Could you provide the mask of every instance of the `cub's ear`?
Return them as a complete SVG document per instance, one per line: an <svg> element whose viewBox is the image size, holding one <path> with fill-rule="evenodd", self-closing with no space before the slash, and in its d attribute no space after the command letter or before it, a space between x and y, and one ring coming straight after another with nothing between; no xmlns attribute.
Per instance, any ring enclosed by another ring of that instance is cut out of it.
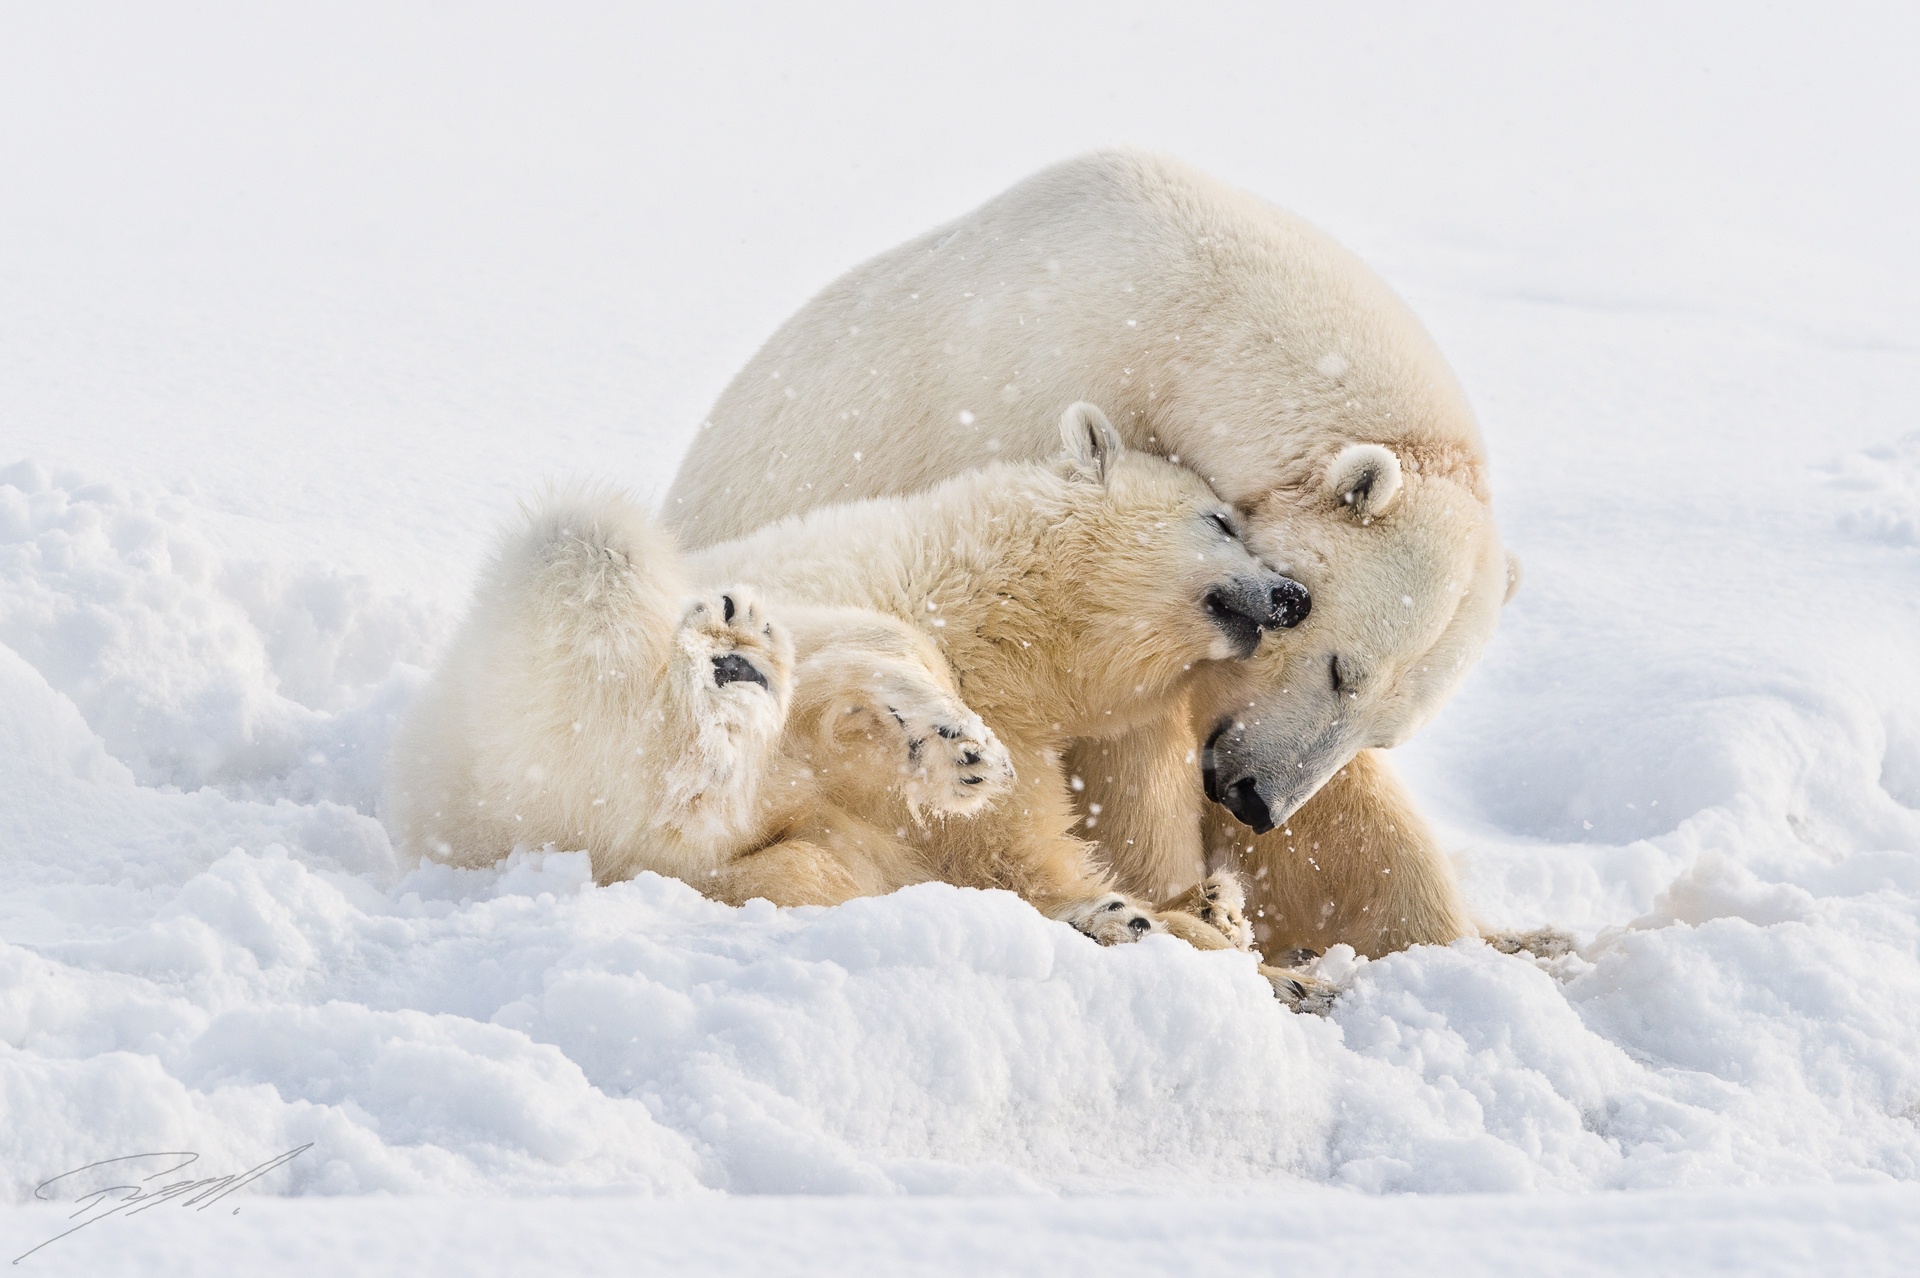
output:
<svg viewBox="0 0 1920 1278"><path fill-rule="evenodd" d="M1091 402L1079 401L1067 408L1060 420L1060 430L1067 458L1076 470L1097 481L1104 482L1111 466L1126 451L1123 441L1102 410Z"/></svg>
<svg viewBox="0 0 1920 1278"><path fill-rule="evenodd" d="M1521 584L1523 573L1521 559L1509 550L1505 555L1506 579L1503 605L1514 597Z"/></svg>
<svg viewBox="0 0 1920 1278"><path fill-rule="evenodd" d="M1383 446L1375 444L1350 444L1339 453L1329 469L1327 482L1331 497L1364 524L1384 513L1392 504L1401 488L1402 478L1401 466L1395 454Z"/></svg>

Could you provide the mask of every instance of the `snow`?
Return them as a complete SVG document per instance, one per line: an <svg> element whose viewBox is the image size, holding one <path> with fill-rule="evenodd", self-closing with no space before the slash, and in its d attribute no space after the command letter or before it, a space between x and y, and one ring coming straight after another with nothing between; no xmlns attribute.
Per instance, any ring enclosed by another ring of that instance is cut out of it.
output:
<svg viewBox="0 0 1920 1278"><path fill-rule="evenodd" d="M1308 1261L1374 1272L1482 1272L1550 1262L1569 1272L1912 1272L1920 1244L1920 342L1913 18L1906 10L1616 6L1584 15L1525 8L1143 7L1090 19L1070 8L763 10L727 19L626 8L475 6L461 14L370 5L317 10L42 7L0 17L0 715L0 1199L9 1258L62 1228L34 1185L102 1158L191 1149L212 1177L312 1146L208 1214L169 1205L95 1224L27 1262L97 1273L412 1268L610 1271L648 1255L672 1273L879 1266L1020 1273ZM530 854L485 873L397 865L376 812L385 739L451 627L488 535L538 477L593 473L659 491L707 402L771 326L837 271L1074 150L1118 139L1162 147L1303 211L1374 261L1426 320L1483 413L1502 525L1527 574L1481 667L1399 763L1448 838L1486 923L1573 928L1582 952L1545 966L1468 943L1322 967L1351 986L1326 1021L1279 1012L1245 959L1158 942L1101 951L1007 897L931 885L833 910L727 909L658 877L594 889L579 854Z"/></svg>
<svg viewBox="0 0 1920 1278"><path fill-rule="evenodd" d="M161 1208L136 1220L106 1219L36 1253L23 1265L106 1278L122 1275L412 1275L424 1271L481 1275L666 1273L694 1277L773 1270L801 1278L837 1278L849 1274L1054 1276L1193 1273L1198 1262L1229 1273L1335 1272L1398 1278L1543 1272L1582 1278L1607 1274L1760 1276L1828 1271L1860 1278L1905 1278L1920 1242L1912 1186L1838 1191L1656 1192L1598 1197L1480 1195L1381 1200L1308 1187L1251 1198L922 1198L496 1199L248 1199L238 1217L198 1215L192 1208ZM0 1248L31 1246L71 1225L46 1206L0 1215Z"/></svg>

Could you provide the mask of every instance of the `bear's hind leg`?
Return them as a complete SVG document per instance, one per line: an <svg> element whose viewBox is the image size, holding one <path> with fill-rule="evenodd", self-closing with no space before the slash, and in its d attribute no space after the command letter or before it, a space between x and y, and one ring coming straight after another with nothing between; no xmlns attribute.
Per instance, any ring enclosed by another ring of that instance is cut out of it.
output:
<svg viewBox="0 0 1920 1278"><path fill-rule="evenodd" d="M705 882L695 884L705 895L736 905L761 897L779 906L836 905L858 897L881 895L932 877L916 853L902 841L845 812L825 806L784 837L766 848L738 857L711 873Z"/></svg>
<svg viewBox="0 0 1920 1278"><path fill-rule="evenodd" d="M652 738L646 749L676 826L711 840L752 826L758 785L784 730L793 682L792 644L784 629L765 615L750 593L735 588L698 597L688 604L675 630L670 669L661 689L661 702L650 724L642 724Z"/></svg>

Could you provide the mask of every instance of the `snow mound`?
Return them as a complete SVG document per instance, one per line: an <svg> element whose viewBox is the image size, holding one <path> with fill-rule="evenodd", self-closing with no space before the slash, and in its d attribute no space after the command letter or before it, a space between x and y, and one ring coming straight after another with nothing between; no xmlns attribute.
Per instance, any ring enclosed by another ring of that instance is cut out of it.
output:
<svg viewBox="0 0 1920 1278"><path fill-rule="evenodd" d="M1841 527L1857 536L1903 547L1920 546L1920 431L1890 443L1879 445L1846 456L1833 468L1832 483L1849 495L1852 506L1841 517Z"/></svg>
<svg viewBox="0 0 1920 1278"><path fill-rule="evenodd" d="M185 498L135 491L22 461L0 470L0 641L20 655L81 712L107 747L144 784L311 800L332 798L370 812L379 789L384 726L415 685L415 676L395 663L425 660L429 619L421 609L375 593L368 580L312 564L291 571L265 560L229 560L217 553Z"/></svg>

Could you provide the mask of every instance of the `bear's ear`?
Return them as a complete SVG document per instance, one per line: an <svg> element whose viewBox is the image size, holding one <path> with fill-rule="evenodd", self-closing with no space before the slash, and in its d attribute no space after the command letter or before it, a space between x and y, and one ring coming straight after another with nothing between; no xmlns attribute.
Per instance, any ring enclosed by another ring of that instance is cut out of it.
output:
<svg viewBox="0 0 1920 1278"><path fill-rule="evenodd" d="M1395 454L1383 446L1375 444L1350 444L1338 454L1328 472L1328 488L1333 499L1364 524L1383 514L1391 505L1401 488L1402 476L1400 464Z"/></svg>
<svg viewBox="0 0 1920 1278"><path fill-rule="evenodd" d="M1521 559L1509 550L1505 555L1506 576L1505 591L1503 598L1503 605L1514 597L1521 583L1523 574Z"/></svg>
<svg viewBox="0 0 1920 1278"><path fill-rule="evenodd" d="M1112 465L1125 451L1125 446L1118 433L1100 408L1086 401L1073 403L1060 418L1060 430L1067 457L1076 470L1097 481L1104 482Z"/></svg>

